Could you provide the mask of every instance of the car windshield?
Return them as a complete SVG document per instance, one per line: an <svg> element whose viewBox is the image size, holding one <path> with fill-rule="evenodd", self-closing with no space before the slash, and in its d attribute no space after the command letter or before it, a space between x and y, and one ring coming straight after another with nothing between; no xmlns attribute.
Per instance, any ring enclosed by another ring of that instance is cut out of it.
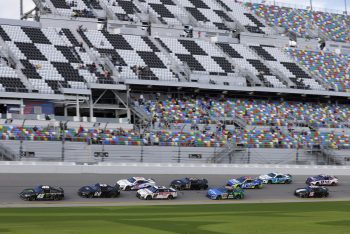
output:
<svg viewBox="0 0 350 234"><path fill-rule="evenodd" d="M241 178L237 178L236 180L242 183L243 182L246 180L246 177L239 177Z"/></svg>
<svg viewBox="0 0 350 234"><path fill-rule="evenodd" d="M42 191L42 188L39 186L34 188L34 192L39 193Z"/></svg>
<svg viewBox="0 0 350 234"><path fill-rule="evenodd" d="M147 189L153 193L154 193L158 190L157 189L156 187L151 187Z"/></svg>
<svg viewBox="0 0 350 234"><path fill-rule="evenodd" d="M226 188L222 187L220 188L217 189L217 190L222 193L223 193L227 192Z"/></svg>
<svg viewBox="0 0 350 234"><path fill-rule="evenodd" d="M315 177L315 179L320 180L324 179L324 176L320 175L319 175Z"/></svg>
<svg viewBox="0 0 350 234"><path fill-rule="evenodd" d="M271 177L275 177L277 175L274 173L269 173L268 176Z"/></svg>
<svg viewBox="0 0 350 234"><path fill-rule="evenodd" d="M131 182L129 183L134 183L136 180L132 177L130 178L128 178L127 181Z"/></svg>

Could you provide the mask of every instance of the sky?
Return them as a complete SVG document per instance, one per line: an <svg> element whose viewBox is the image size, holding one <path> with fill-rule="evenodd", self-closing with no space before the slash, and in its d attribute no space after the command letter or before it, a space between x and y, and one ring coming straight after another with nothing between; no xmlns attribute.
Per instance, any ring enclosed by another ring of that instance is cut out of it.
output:
<svg viewBox="0 0 350 234"><path fill-rule="evenodd" d="M19 6L20 0L0 0L0 18L20 19L19 18L20 13ZM313 7L322 8L333 9L338 10L343 12L345 9L345 3L343 2L347 1L348 8L348 12L350 12L350 0L312 0ZM286 3L296 5L300 5L304 6L306 5L310 5L310 0L274 0L277 2ZM32 0L23 0L24 4L24 10L25 12L33 8L34 4L33 4ZM273 0L266 0L266 2L273 2ZM257 1L261 1L259 0L253 0L254 2Z"/></svg>

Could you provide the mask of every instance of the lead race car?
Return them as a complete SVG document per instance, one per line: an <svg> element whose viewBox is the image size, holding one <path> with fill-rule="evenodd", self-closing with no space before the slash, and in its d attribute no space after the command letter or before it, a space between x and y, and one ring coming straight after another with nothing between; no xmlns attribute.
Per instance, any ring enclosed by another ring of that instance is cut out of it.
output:
<svg viewBox="0 0 350 234"><path fill-rule="evenodd" d="M292 183L292 176L289 174L275 173L273 172L265 175L261 175L257 178L259 179L265 184L288 184Z"/></svg>
<svg viewBox="0 0 350 234"><path fill-rule="evenodd" d="M204 189L204 190L208 188L208 182L206 179L200 178L187 178L186 176L186 178L174 180L171 182L170 187L174 188L178 190L197 190Z"/></svg>
<svg viewBox="0 0 350 234"><path fill-rule="evenodd" d="M262 180L258 179L254 179L250 177L244 176L243 176L236 179L232 179L228 180L226 186L232 187L235 188L239 187L245 189L259 189L263 187L263 185Z"/></svg>
<svg viewBox="0 0 350 234"><path fill-rule="evenodd" d="M207 193L207 197L210 199L214 200L231 199L243 199L244 197L244 190L240 188L234 188L226 186L227 187L213 188L209 189Z"/></svg>
<svg viewBox="0 0 350 234"><path fill-rule="evenodd" d="M85 198L114 198L119 196L120 194L120 189L119 185L113 186L112 186L105 184L97 183L97 184L89 186L85 186L81 187L78 191L78 195Z"/></svg>
<svg viewBox="0 0 350 234"><path fill-rule="evenodd" d="M151 187L143 189L138 190L136 196L140 199L150 200L159 199L166 199L171 200L176 198L177 196L177 192L175 189L171 188L167 188L164 186L151 186Z"/></svg>
<svg viewBox="0 0 350 234"><path fill-rule="evenodd" d="M133 190L137 190L150 187L155 185L157 183L152 179L146 179L143 177L130 177L130 178L117 181L117 183L120 187L120 189L126 191Z"/></svg>
<svg viewBox="0 0 350 234"><path fill-rule="evenodd" d="M307 178L306 183L306 184L310 185L314 185L318 186L321 185L325 186L329 185L334 186L338 184L339 182L338 178L334 176L326 175L318 175L316 176Z"/></svg>
<svg viewBox="0 0 350 234"><path fill-rule="evenodd" d="M56 187L45 185L39 185L38 187L32 188L24 189L19 195L21 199L29 201L38 200L62 200L64 197L64 190L60 187Z"/></svg>

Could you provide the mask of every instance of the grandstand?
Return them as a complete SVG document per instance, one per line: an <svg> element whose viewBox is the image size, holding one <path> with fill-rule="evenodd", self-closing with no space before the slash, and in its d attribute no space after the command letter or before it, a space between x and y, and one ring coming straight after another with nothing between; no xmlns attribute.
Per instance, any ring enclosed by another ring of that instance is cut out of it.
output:
<svg viewBox="0 0 350 234"><path fill-rule="evenodd" d="M22 16L22 20L0 19L0 155L3 160L60 161L91 163L100 161L119 162L259 163L312 164L349 164L350 133L349 16L310 9L292 8L288 6L226 0L33 0L36 8Z"/></svg>

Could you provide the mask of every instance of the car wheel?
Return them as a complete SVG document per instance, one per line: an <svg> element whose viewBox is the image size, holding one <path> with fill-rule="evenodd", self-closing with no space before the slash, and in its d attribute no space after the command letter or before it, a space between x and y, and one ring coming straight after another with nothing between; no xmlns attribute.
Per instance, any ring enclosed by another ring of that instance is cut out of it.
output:
<svg viewBox="0 0 350 234"><path fill-rule="evenodd" d="M236 199L242 199L242 196L240 194L236 196Z"/></svg>
<svg viewBox="0 0 350 234"><path fill-rule="evenodd" d="M285 182L286 184L290 184L291 182L291 180L286 180Z"/></svg>
<svg viewBox="0 0 350 234"><path fill-rule="evenodd" d="M324 196L324 197L328 197L329 195L329 193L325 193Z"/></svg>
<svg viewBox="0 0 350 234"><path fill-rule="evenodd" d="M131 187L129 186L127 186L123 189L126 191L130 191L131 189Z"/></svg>
<svg viewBox="0 0 350 234"><path fill-rule="evenodd" d="M337 183L333 182L332 181L331 186L335 186L336 184Z"/></svg>
<svg viewBox="0 0 350 234"><path fill-rule="evenodd" d="M89 198L93 198L93 194L92 193L87 196Z"/></svg>
<svg viewBox="0 0 350 234"><path fill-rule="evenodd" d="M59 199L59 197L58 196L54 196L53 199L54 201L58 201Z"/></svg>
<svg viewBox="0 0 350 234"><path fill-rule="evenodd" d="M217 196L216 199L217 200L222 200L222 197L221 196Z"/></svg>
<svg viewBox="0 0 350 234"><path fill-rule="evenodd" d="M272 181L270 180L269 179L268 184L272 184Z"/></svg>
<svg viewBox="0 0 350 234"><path fill-rule="evenodd" d="M318 182L316 182L315 185L318 186L321 184Z"/></svg>
<svg viewBox="0 0 350 234"><path fill-rule="evenodd" d="M146 200L151 200L152 198L149 194L146 198Z"/></svg>
<svg viewBox="0 0 350 234"><path fill-rule="evenodd" d="M168 200L173 200L175 198L171 195L169 195L168 198Z"/></svg>
<svg viewBox="0 0 350 234"><path fill-rule="evenodd" d="M204 185L203 188L205 190L209 189L208 188L208 185Z"/></svg>
<svg viewBox="0 0 350 234"><path fill-rule="evenodd" d="M27 201L33 201L34 200L33 197L29 197L28 199L27 197Z"/></svg>

